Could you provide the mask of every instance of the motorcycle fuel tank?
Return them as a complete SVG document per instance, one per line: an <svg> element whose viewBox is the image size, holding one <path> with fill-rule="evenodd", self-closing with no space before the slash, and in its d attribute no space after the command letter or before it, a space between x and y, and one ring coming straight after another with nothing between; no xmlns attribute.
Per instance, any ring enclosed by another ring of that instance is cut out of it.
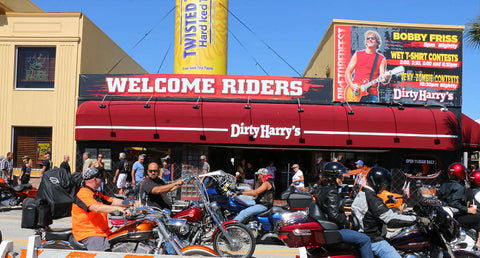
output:
<svg viewBox="0 0 480 258"><path fill-rule="evenodd" d="M186 209L180 212L173 216L173 218L178 219L185 219L189 222L199 222L203 216L203 210L198 207L194 206Z"/></svg>
<svg viewBox="0 0 480 258"><path fill-rule="evenodd" d="M148 220L141 220L129 223L121 227L108 236L109 242L112 243L123 241L142 241L150 239L152 236L152 232L154 225L154 223Z"/></svg>
<svg viewBox="0 0 480 258"><path fill-rule="evenodd" d="M406 249L412 251L418 250L422 250L429 245L429 241L424 233L419 229L414 226L406 228L401 231L397 234L393 236L389 239L390 244L398 250Z"/></svg>

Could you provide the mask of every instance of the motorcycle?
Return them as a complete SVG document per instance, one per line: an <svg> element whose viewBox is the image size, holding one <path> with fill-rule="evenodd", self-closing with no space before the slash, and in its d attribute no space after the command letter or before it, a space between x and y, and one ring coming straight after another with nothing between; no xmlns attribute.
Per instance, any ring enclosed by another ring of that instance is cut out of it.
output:
<svg viewBox="0 0 480 258"><path fill-rule="evenodd" d="M210 201L207 190L199 177L192 177L194 186L200 198L199 202L194 202L186 208L173 216L174 219L186 219L190 229L181 231L179 235L180 239L189 244L189 245L203 243L212 243L214 250L218 252L221 256L250 257L252 256L255 249L255 239L252 233L246 226L235 221L224 221L219 215L221 213L219 204L214 201Z"/></svg>
<svg viewBox="0 0 480 258"><path fill-rule="evenodd" d="M133 216L140 216L137 220L129 223L112 232L108 237L111 247L112 252L137 253L162 254L165 247L165 242L167 242L174 248L176 255L188 255L219 256L217 252L205 246L198 245L184 246L176 234L185 229L187 221L184 219L174 219L170 218L168 211L163 210L152 207L144 206L142 207L135 207L130 209ZM42 236L42 243L41 248L86 250L85 246L73 237L71 229L55 230L47 230L37 231L37 233Z"/></svg>
<svg viewBox="0 0 480 258"><path fill-rule="evenodd" d="M35 198L37 194L38 190L30 184L22 184L12 187L0 177L0 206L16 206L21 205L24 199L29 198Z"/></svg>
<svg viewBox="0 0 480 258"><path fill-rule="evenodd" d="M312 203L307 211L303 212L284 213L277 227L278 233L278 238L282 240L288 247L293 248L305 247L309 257L341 257L346 258L361 257L356 246L348 243L343 243L336 224L322 219L320 213L319 208L316 203ZM397 249L402 257L478 257L474 253L462 250L455 250L451 242L456 238L460 236L458 223L445 212L441 207L425 203L423 207L417 207L417 214L429 217L431 222L428 226L417 224L406 228L389 239L390 244Z"/></svg>
<svg viewBox="0 0 480 258"><path fill-rule="evenodd" d="M241 211L255 204L251 196L238 195L234 194L234 191L240 188L243 190L250 190L249 186L237 184L233 176L224 172L224 171L219 170L201 175L203 177L214 179L217 185L216 193L209 192L208 194L209 198L217 200L222 215L227 219L232 219ZM277 206L273 206L271 209L251 217L246 224L248 228L252 231L254 238L258 238L263 241L267 238L276 238L277 236L274 230L276 224L280 219L282 214L289 211Z"/></svg>

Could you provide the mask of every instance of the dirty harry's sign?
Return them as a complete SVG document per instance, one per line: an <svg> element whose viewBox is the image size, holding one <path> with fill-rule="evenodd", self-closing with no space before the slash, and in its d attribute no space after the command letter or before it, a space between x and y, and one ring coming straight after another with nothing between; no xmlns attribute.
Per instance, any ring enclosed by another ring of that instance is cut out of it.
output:
<svg viewBox="0 0 480 258"><path fill-rule="evenodd" d="M252 99L270 101L292 102L301 99L301 103L331 103L332 83L331 79L308 78L265 76L206 75L153 74L139 75L107 75L85 74L80 76L80 100L94 100L103 98L105 95L122 97L128 99L148 98L153 96L160 100L164 99L173 100L197 99L199 97L212 100L221 99Z"/></svg>
<svg viewBox="0 0 480 258"><path fill-rule="evenodd" d="M461 106L462 66L462 31L449 29L431 29L396 27L375 27L340 25L335 25L335 81L333 91L333 101L342 101L370 103L389 103L396 102L409 104L430 105ZM383 79L378 74L382 67L393 75L391 80ZM378 54L377 65L373 68L375 54L370 51L373 46ZM359 90L353 90L356 84Z"/></svg>

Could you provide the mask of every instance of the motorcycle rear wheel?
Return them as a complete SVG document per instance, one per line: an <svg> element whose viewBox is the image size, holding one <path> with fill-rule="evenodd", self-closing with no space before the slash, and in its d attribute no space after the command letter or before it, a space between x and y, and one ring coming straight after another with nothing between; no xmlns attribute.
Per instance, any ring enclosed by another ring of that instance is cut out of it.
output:
<svg viewBox="0 0 480 258"><path fill-rule="evenodd" d="M220 256L225 257L240 257L244 258L252 256L255 250L255 239L253 235L249 229L245 225L238 223L233 223L225 226L227 232L230 234L231 238L239 243L239 248L233 249L224 235L222 231L218 231L214 238L213 245L214 249Z"/></svg>

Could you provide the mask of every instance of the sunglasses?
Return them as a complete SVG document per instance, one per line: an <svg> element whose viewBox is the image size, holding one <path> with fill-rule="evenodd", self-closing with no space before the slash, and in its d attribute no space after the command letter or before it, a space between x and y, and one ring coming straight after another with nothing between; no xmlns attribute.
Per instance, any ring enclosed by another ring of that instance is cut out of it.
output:
<svg viewBox="0 0 480 258"><path fill-rule="evenodd" d="M374 41L378 40L374 37L368 37L365 39L370 40L376 40Z"/></svg>
<svg viewBox="0 0 480 258"><path fill-rule="evenodd" d="M149 173L157 173L160 171L158 170L148 170Z"/></svg>

